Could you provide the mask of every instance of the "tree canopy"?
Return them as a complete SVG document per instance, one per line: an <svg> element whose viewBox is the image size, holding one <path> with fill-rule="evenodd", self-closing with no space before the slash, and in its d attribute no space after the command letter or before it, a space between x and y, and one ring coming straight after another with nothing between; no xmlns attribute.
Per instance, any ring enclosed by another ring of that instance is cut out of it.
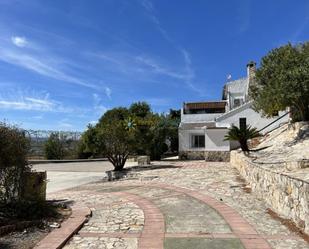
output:
<svg viewBox="0 0 309 249"><path fill-rule="evenodd" d="M46 159L59 159L57 160L64 159L64 158L66 154L65 143L65 137L59 133L55 132L50 135L44 146L45 155Z"/></svg>
<svg viewBox="0 0 309 249"><path fill-rule="evenodd" d="M95 147L101 151L103 155L107 157L109 161L113 164L116 171L122 170L129 155L132 152L134 143L133 136L133 130L128 129L126 120L128 119L129 115L128 109L120 107L121 108L115 108L108 111L100 118L99 122L96 126L96 139L97 143L92 147Z"/></svg>
<svg viewBox="0 0 309 249"><path fill-rule="evenodd" d="M149 155L152 159L160 159L163 153L170 148L172 152L178 149L178 127L180 120L179 111L171 110L168 115L153 113L149 104L145 102L138 102L133 104L128 108L120 107L109 110L100 118L98 124L94 126L88 126L82 137L80 148L83 155L91 153L94 155L106 156L112 163L117 171L122 169L129 155Z"/></svg>
<svg viewBox="0 0 309 249"><path fill-rule="evenodd" d="M151 109L150 105L146 102L142 101L144 102L138 102L134 103L130 106L129 111L132 115L137 116L135 117L145 118L146 116L151 114Z"/></svg>
<svg viewBox="0 0 309 249"><path fill-rule="evenodd" d="M290 107L292 112L292 117L294 121L309 121L309 42L305 42L307 43L295 45L289 44L272 50L264 57L262 59L260 68L256 71L255 84L250 85L250 93L254 101L254 108L269 116L272 116L279 111Z"/></svg>

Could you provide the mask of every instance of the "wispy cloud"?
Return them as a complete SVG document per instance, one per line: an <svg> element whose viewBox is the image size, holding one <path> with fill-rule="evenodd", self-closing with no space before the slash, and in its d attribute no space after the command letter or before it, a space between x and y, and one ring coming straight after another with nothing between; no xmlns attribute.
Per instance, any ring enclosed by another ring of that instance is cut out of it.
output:
<svg viewBox="0 0 309 249"><path fill-rule="evenodd" d="M172 43L173 43L173 41L166 30L162 27L160 20L157 18L156 11L152 2L153 1L147 0L140 0L140 2L143 8L145 9L147 17L148 17L155 26L156 28L166 40Z"/></svg>
<svg viewBox="0 0 309 249"><path fill-rule="evenodd" d="M195 77L195 73L192 67L191 55L190 54L188 51L182 48L180 50L183 56L185 64L186 78L186 80L190 81L191 80Z"/></svg>
<svg viewBox="0 0 309 249"><path fill-rule="evenodd" d="M252 0L241 0L238 9L238 13L237 17L239 24L239 25L238 29L239 33L243 33L247 31L250 27L251 23L252 2Z"/></svg>
<svg viewBox="0 0 309 249"><path fill-rule="evenodd" d="M49 98L49 94L47 92L44 96L40 97L30 97L19 95L21 96L13 96L5 98L6 97L1 96L0 99L0 109L18 110L22 110L43 111L49 111L56 110L56 108L55 108L57 104Z"/></svg>
<svg viewBox="0 0 309 249"><path fill-rule="evenodd" d="M58 123L58 129L63 130L67 130L65 131L72 130L73 130L74 127L73 124L72 125L66 117L65 119L63 119L59 121L58 121L57 125Z"/></svg>
<svg viewBox="0 0 309 249"><path fill-rule="evenodd" d="M300 38L301 36L304 32L308 26L309 24L309 4L307 4L305 8L306 10L306 14L304 19L302 23L296 29L292 36L291 35L290 41L294 43L296 43L300 42Z"/></svg>
<svg viewBox="0 0 309 249"><path fill-rule="evenodd" d="M282 38L278 40L273 42L272 46L275 47L280 47L285 45L289 42L292 42L290 43L295 44L300 43L305 41L302 36L303 35L308 33L309 23L309 3L305 6L304 7L304 11L305 15L301 18L302 21L297 25L299 26L294 27L293 30L288 37L282 37Z"/></svg>
<svg viewBox="0 0 309 249"><path fill-rule="evenodd" d="M111 99L112 91L109 87L105 87L104 89L106 96L110 99Z"/></svg>
<svg viewBox="0 0 309 249"><path fill-rule="evenodd" d="M137 62L142 64L144 66L148 67L152 72L165 75L173 78L180 79L185 79L187 76L181 73L175 72L166 67L163 66L158 63L152 59L148 57L140 56L138 56L135 58Z"/></svg>
<svg viewBox="0 0 309 249"><path fill-rule="evenodd" d="M28 43L26 38L24 37L16 36L12 36L11 39L12 42L15 46L20 47L25 47Z"/></svg>
<svg viewBox="0 0 309 249"><path fill-rule="evenodd" d="M72 108L64 107L62 103L54 100L50 98L50 94L46 92L39 92L20 90L13 90L5 94L3 92L0 96L0 109L7 110L16 110L29 111L50 112L54 112L71 113L75 110Z"/></svg>
<svg viewBox="0 0 309 249"><path fill-rule="evenodd" d="M93 109L95 110L96 114L101 115L105 113L108 109L107 107L103 105L102 100L102 98L97 94L95 93L91 96L93 96Z"/></svg>
<svg viewBox="0 0 309 249"><path fill-rule="evenodd" d="M0 45L0 60L13 65L18 66L36 73L50 78L69 83L74 84L93 89L100 90L100 87L97 86L77 77L65 72L65 68L69 64L67 60L58 57L52 54L48 50L40 49L44 46L40 46L39 50L37 46L32 46L28 50L29 41L25 37L15 36L11 38L11 44L4 41ZM14 47L11 45L12 43Z"/></svg>
<svg viewBox="0 0 309 249"><path fill-rule="evenodd" d="M186 78L185 72L181 72L182 70L173 69L168 65L161 60L160 60L144 53L142 54L138 54L130 53L129 51L117 52L110 51L108 52L88 53L86 54L92 58L100 59L104 66L105 70L116 71L123 74L130 75L136 77L136 73L143 77L143 75L149 80L153 75L158 74L170 77L181 80ZM107 93L109 92L108 87L105 87L105 92Z"/></svg>
<svg viewBox="0 0 309 249"><path fill-rule="evenodd" d="M185 66L186 78L184 79L187 86L192 90L197 93L201 96L205 96L205 92L203 88L198 88L194 83L196 76L195 77L195 72L192 66L192 62L190 53L185 49L181 48L180 49L180 50L183 56L185 62Z"/></svg>
<svg viewBox="0 0 309 249"><path fill-rule="evenodd" d="M139 0L142 6L145 10L147 15L161 34L163 38L173 45L176 50L180 52L181 56L184 58L185 68L185 73L179 74L180 73L171 72L162 68L158 67L157 65L152 63L148 60L144 60L144 63L154 68L153 69L159 73L164 73L169 76L184 80L187 86L192 90L202 95L204 91L196 87L193 82L195 75L192 64L191 56L189 52L181 46L178 45L171 37L168 33L166 29L164 29L158 17L157 17L155 8L151 0Z"/></svg>
<svg viewBox="0 0 309 249"><path fill-rule="evenodd" d="M29 70L44 76L58 80L67 82L94 89L98 89L98 87L94 85L88 83L78 78L65 73L60 69L56 66L51 64L46 58L42 57L39 59L34 55L29 54L18 51L11 50L2 48L0 48L0 60L4 61L7 63L22 67Z"/></svg>
<svg viewBox="0 0 309 249"><path fill-rule="evenodd" d="M142 0L140 1L143 7L150 12L154 12L154 7L152 2L148 0Z"/></svg>
<svg viewBox="0 0 309 249"><path fill-rule="evenodd" d="M106 52L88 53L85 55L101 60L103 66L105 70L109 70L114 73L115 72L126 75L126 77L130 76L135 77L139 74L139 78L148 81L155 81L157 75L171 78L184 83L187 87L201 95L203 95L204 91L195 86L194 82L196 77L194 69L192 63L191 54L185 49L177 46L177 51L179 51L179 56L183 59L184 65L182 66L180 65L176 66L175 63L172 63L159 57L152 56L148 54L144 53L140 54L132 54L128 51L123 52L119 51L115 52L111 51ZM108 87L105 87L105 92L107 96L109 96L108 91Z"/></svg>

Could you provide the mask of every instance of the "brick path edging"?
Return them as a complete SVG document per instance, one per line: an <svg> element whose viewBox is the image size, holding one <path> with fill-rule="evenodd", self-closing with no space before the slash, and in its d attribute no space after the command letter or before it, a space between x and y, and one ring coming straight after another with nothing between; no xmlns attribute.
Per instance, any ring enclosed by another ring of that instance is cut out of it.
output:
<svg viewBox="0 0 309 249"><path fill-rule="evenodd" d="M141 249L147 248L148 249L163 249L165 230L165 224L164 217L159 208L157 207L150 201L137 195L126 192L117 192L113 194L115 194L128 200L131 201L137 205L143 210L144 214L144 226L138 241L138 248Z"/></svg>
<svg viewBox="0 0 309 249"><path fill-rule="evenodd" d="M226 204L215 199L207 195L191 190L180 187L163 184L153 184L156 186L184 193L201 201L208 205L217 211L224 219L230 226L233 232L241 241L246 249L271 249L271 247L265 239L261 237L253 227L237 212L232 208ZM244 238L238 235L255 235L257 238Z"/></svg>
<svg viewBox="0 0 309 249"><path fill-rule="evenodd" d="M221 238L239 238L246 249L272 249L267 240L273 237L271 236L264 236L258 233L238 212L228 205L205 194L190 189L162 183L126 183L122 186L148 187L154 187L172 190L176 192L185 194L203 202L217 211L231 227L233 233L227 234L211 234L207 235L193 234L171 234L165 233L164 217L160 210L149 199L127 192L113 192L113 194L117 195L128 201L131 201L137 205L143 210L145 219L144 229L141 233L125 235L121 234L108 234L82 233L79 235L87 237L105 237L113 235L115 237L119 237L138 238L138 249L162 249L163 247L165 237L198 237ZM37 249L55 249L62 248L72 235L78 231L86 220L85 215L83 215L84 221L75 226L75 231L68 232L67 229L62 230L68 234L65 240L62 240L62 244L59 244L59 238L61 234L60 229L55 230L45 238L42 241L43 243L46 238L48 243L43 246L39 243ZM85 211L86 208L90 214L89 208L83 207ZM58 243L58 248L53 244ZM52 236L53 232L57 233ZM62 228L65 226L64 222ZM278 237L280 240L281 236Z"/></svg>
<svg viewBox="0 0 309 249"><path fill-rule="evenodd" d="M258 233L240 214L231 207L226 204L215 199L207 195L188 189L162 183L143 183L141 184L125 184L123 185L140 186L148 186L155 187L172 190L178 192L185 194L201 201L208 205L217 211L224 219L228 223L232 230L234 235L241 240L243 246L247 249L271 249L271 247L267 241L260 235ZM126 192L122 193L123 197L126 197L129 193ZM138 247L141 248L148 248L146 247ZM160 248L159 246L155 248Z"/></svg>
<svg viewBox="0 0 309 249"><path fill-rule="evenodd" d="M66 243L73 235L79 231L79 230L87 220L90 215L91 217L91 210L87 207L76 204L72 206L72 213L70 217L65 221L62 223L60 228L56 229L55 229L39 242L34 248L35 249L59 249L63 247Z"/></svg>

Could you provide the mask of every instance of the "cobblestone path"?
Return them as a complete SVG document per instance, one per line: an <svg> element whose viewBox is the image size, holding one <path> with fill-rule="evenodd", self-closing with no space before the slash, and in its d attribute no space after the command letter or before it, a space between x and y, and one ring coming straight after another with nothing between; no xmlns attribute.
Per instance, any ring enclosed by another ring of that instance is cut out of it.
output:
<svg viewBox="0 0 309 249"><path fill-rule="evenodd" d="M124 180L112 182L98 182L65 191L50 194L48 198L67 199L81 202L91 208L93 215L81 229L66 245L65 249L79 248L134 249L190 249L286 249L302 249L309 248L308 244L277 221L271 218L265 211L267 207L251 193L244 191L244 186L238 179L237 172L226 163L207 163L199 161L193 162L158 162L150 168L138 171Z"/></svg>

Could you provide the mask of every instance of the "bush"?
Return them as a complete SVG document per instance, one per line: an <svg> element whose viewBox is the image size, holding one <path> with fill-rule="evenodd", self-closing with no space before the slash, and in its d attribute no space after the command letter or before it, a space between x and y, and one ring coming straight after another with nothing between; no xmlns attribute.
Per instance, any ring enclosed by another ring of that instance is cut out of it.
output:
<svg viewBox="0 0 309 249"><path fill-rule="evenodd" d="M22 194L23 178L24 172L29 171L30 169L26 158L30 145L29 141L26 137L24 131L14 127L9 126L3 123L0 123L0 203L6 203L14 201L19 200Z"/></svg>
<svg viewBox="0 0 309 249"><path fill-rule="evenodd" d="M77 152L77 155L79 159L86 159L91 157L92 158L99 156L100 156L101 150L101 145L102 143L98 135L98 130L95 126L89 125L88 125L87 129L82 135L79 141Z"/></svg>
<svg viewBox="0 0 309 249"><path fill-rule="evenodd" d="M45 144L44 151L45 149L45 155L46 159L52 160L53 159L57 159L59 160L64 158L66 154L65 147L65 139L61 134L57 133L52 133L48 139Z"/></svg>
<svg viewBox="0 0 309 249"><path fill-rule="evenodd" d="M87 151L86 145L84 141L82 140L81 139L78 143L77 148L77 152L76 152L78 160L79 159L88 159L92 157L93 157L93 153L91 151Z"/></svg>

